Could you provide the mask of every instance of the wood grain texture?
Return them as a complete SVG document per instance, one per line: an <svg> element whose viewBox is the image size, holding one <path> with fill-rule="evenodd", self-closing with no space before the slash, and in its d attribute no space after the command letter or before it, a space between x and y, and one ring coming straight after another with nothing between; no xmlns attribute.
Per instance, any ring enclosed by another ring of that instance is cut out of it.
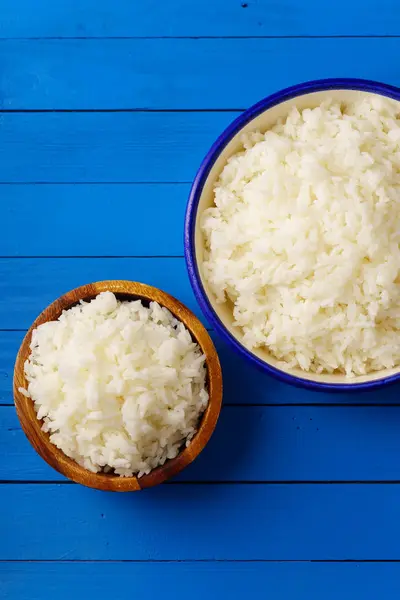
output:
<svg viewBox="0 0 400 600"><path fill-rule="evenodd" d="M197 460L177 477L177 481L194 482L317 481L400 481L400 438L399 434L400 406L358 406L241 406L228 404L223 407L215 433ZM63 476L52 469L33 452L20 427L14 407L0 407L0 456L7 456L7 460L0 462L0 481L40 481L55 482L64 480ZM234 378L229 370L225 379ZM228 402L232 399L225 395Z"/></svg>
<svg viewBox="0 0 400 600"><path fill-rule="evenodd" d="M116 581L134 580L137 594L140 600L153 600L158 597L175 598L185 589L191 589L191 600L202 600L206 597L215 600L225 599L228 588L231 598L257 598L265 592L265 598L299 600L339 600L350 600L359 599L362 592L362 600L390 599L398 597L400 590L400 565L396 563L242 563L226 561L222 563L209 562L201 563L188 562L178 563L0 563L0 599L5 600L18 600L22 598L32 600L67 600L72 580L79 581L79 590L73 591L77 600L95 596L98 600L106 600L115 593L114 587ZM132 591L129 586L121 585L118 594L118 600L132 600Z"/></svg>
<svg viewBox="0 0 400 600"><path fill-rule="evenodd" d="M400 561L398 513L400 484L388 482L398 478L398 437L399 385L374 393L332 395L312 393L286 386L255 370L211 333L223 365L225 402L215 435L199 458L170 484L137 494L105 494L76 485L39 483L59 475L33 452L20 429L12 406L0 408L0 479L9 472L15 483L0 485L0 598L6 600L46 600L74 594L78 600L89 597L131 599L133 591L141 600L177 597L188 587L193 598L260 597L300 600L383 600L399 597L399 562L307 562L361 560ZM2 0L0 24L1 52L0 109L17 110L177 110L244 108L270 92L307 78L346 75L373 78L400 85L396 59L400 39L323 39L317 36L400 36L400 9L397 0L340 0L322 5L316 0L203 0L138 1L76 0L57 2L50 0ZM71 113L8 113L0 111L0 329L26 328L51 300L72 287L95 279L140 279L169 290L200 315L188 283L182 258L2 259L17 256L181 256L180 232L187 188L211 143L239 112ZM11 381L14 359L24 331L0 331L0 403L12 403ZM382 484L258 484L254 481L265 476L299 481L307 478L387 481ZM258 36L314 36L310 39L262 39ZM106 185L112 183L150 182L152 186ZM222 483L240 476L246 484ZM57 185L29 186L26 182L49 182ZM21 483L25 476L37 480L36 484ZM77 210L83 217L79 223L73 219ZM187 39L143 39L179 36ZM203 39L209 37L238 37L238 39ZM383 402L392 406L361 406Z"/></svg>
<svg viewBox="0 0 400 600"><path fill-rule="evenodd" d="M201 312L195 301L187 276L184 259L166 258L108 258L56 259L52 258L40 259L28 258L0 259L0 329L27 329L40 312L56 298L70 290L89 281L98 281L106 279L118 279L142 281L165 290L179 299L200 317ZM109 235L117 235L115 231Z"/></svg>
<svg viewBox="0 0 400 600"><path fill-rule="evenodd" d="M142 256L183 255L182 233L183 221L190 184L129 184L113 185L107 184L5 185L0 188L1 196L6 199L1 211L2 231L0 238L0 256L107 256ZM96 225L88 235L88 224L92 220L96 214ZM38 204L46 218L37 219L37 208ZM151 232L147 227L137 226L142 223L151 223ZM35 223L35 234L32 236L32 223ZM18 229L19 235L14 234Z"/></svg>
<svg viewBox="0 0 400 600"><path fill-rule="evenodd" d="M373 392L332 394L326 393L310 392L283 384L255 367L236 354L215 332L211 331L210 334L219 355L224 376L224 404L233 405L319 405L355 405L356 409L364 405L378 405L387 404L391 406L400 404L399 385L393 385L378 391ZM13 404L12 389L12 380L15 357L24 336L25 331L0 331L0 405ZM366 431L372 434L370 428L366 426ZM41 307L45 306L47 302L42 302ZM337 423L339 436L340 423ZM32 321L40 309L32 317Z"/></svg>
<svg viewBox="0 0 400 600"><path fill-rule="evenodd" d="M210 439L216 425L221 407L222 397L222 376L218 356L206 330L194 315L176 299L158 289L137 282L114 280L88 284L70 291L56 300L42 312L32 325L24 339L17 356L14 372L13 393L18 416L23 430L34 448L49 465L73 481L99 490L116 491L135 491L156 485L174 476L195 459ZM146 302L154 301L169 309L174 316L185 325L199 345L206 358L207 378L209 397L208 405L202 417L196 434L189 445L174 458L140 478L136 477L122 477L113 474L91 473L68 457L50 441L48 434L42 431L41 422L37 420L32 400L21 393L20 388L26 388L27 384L24 373L24 365L29 356L32 331L41 324L58 319L62 311L72 307L82 300L88 301L105 291L113 291L119 299L130 300L140 299Z"/></svg>
<svg viewBox="0 0 400 600"><path fill-rule="evenodd" d="M25 113L21 114L9 113L0 114L0 136L1 142L0 182L187 182L191 182L205 154L220 132L236 117L238 113L96 113Z"/></svg>
<svg viewBox="0 0 400 600"><path fill-rule="evenodd" d="M49 37L164 36L235 36L352 35L399 35L400 23L396 0L342 0L324 4L323 11L318 0L286 0L282 2L274 0L202 0L181 0L134 2L130 0L118 0L118 9L107 0L70 0L66 2L55 2L51 0L37 0L34 4L27 0L2 0L2 18L0 22L0 35L4 37Z"/></svg>
<svg viewBox="0 0 400 600"><path fill-rule="evenodd" d="M308 80L331 77L355 77L381 80L390 84L399 85L400 77L395 63L387 58L397 55L400 49L400 38L321 39L304 38L282 39L119 39L99 40L0 40L0 51L2 55L1 109L25 110L36 109L153 109L215 109L232 110L246 108L266 96L288 86ZM262 76L267 67L269 76Z"/></svg>
<svg viewBox="0 0 400 600"><path fill-rule="evenodd" d="M205 323L195 299L189 283L184 259L178 258L174 259L162 258L147 259L133 258L101 259L103 258L61 259L48 258L40 260L16 258L12 259L0 259L0 329L4 329L28 327L45 306L55 298L77 285L82 285L88 281L106 279L127 279L145 281L152 285L162 288L177 297ZM247 384L244 380L240 387L245 397L250 393ZM382 393L378 391L376 398L380 398Z"/></svg>
<svg viewBox="0 0 400 600"><path fill-rule="evenodd" d="M13 404L12 387L13 370L15 361L15 358L23 338L26 332L25 331L13 332L15 331L8 332L0 332L0 405L9 404Z"/></svg>
<svg viewBox="0 0 400 600"><path fill-rule="evenodd" d="M400 484L375 485L371 484L179 484L162 485L138 494L107 494L75 485L49 484L41 485L7 484L0 487L2 505L8 509L2 524L2 538L8 542L0 545L0 560L198 560L400 560L400 523L397 517L400 500Z"/></svg>

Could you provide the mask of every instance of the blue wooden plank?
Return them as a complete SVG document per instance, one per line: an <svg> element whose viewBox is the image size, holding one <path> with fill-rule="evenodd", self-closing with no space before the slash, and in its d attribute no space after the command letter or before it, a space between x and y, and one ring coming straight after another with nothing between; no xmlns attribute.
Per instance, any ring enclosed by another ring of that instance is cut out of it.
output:
<svg viewBox="0 0 400 600"><path fill-rule="evenodd" d="M15 358L19 347L26 332L0 332L0 405L13 403L12 392L12 381Z"/></svg>
<svg viewBox="0 0 400 600"><path fill-rule="evenodd" d="M216 333L211 333L221 360L224 377L224 401L229 403L270 404L353 404L357 406L361 404L400 404L400 384L395 384L376 391L355 393L343 392L332 394L306 390L282 383L250 364L228 346Z"/></svg>
<svg viewBox="0 0 400 600"><path fill-rule="evenodd" d="M400 406L389 407L269 406L264 407L227 405L223 407L217 428L210 442L199 458L180 475L176 480L196 482L263 481L383 481L400 480L400 437L398 433ZM1 407L0 412L0 456L7 456L7 460L0 461L0 480L15 481L59 481L65 479L46 464L31 447L20 427L14 407Z"/></svg>
<svg viewBox="0 0 400 600"><path fill-rule="evenodd" d="M380 405L385 404L395 405L400 403L399 385L394 385L374 392L329 394L325 393L309 392L281 383L262 372L237 355L220 338L215 332L210 332L218 352L222 366L224 378L224 404L257 404L261 405L270 404L321 404L325 405L332 404ZM15 357L24 334L24 331L0 331L0 404L12 404L12 380Z"/></svg>
<svg viewBox="0 0 400 600"><path fill-rule="evenodd" d="M114 256L183 255L183 238L182 231L185 209L190 186L186 184L130 184L114 185L107 184L61 185L5 185L0 189L3 200L1 215L2 219L2 234L0 238L0 256ZM137 224L147 224L146 228Z"/></svg>
<svg viewBox="0 0 400 600"><path fill-rule="evenodd" d="M117 11L114 5L106 0L70 0L66 2L55 2L51 0L37 0L33 3L28 0L2 0L1 37L142 36L231 36L294 35L398 35L400 28L398 4L395 0L342 0L332 3L325 3L322 12L320 3L316 0L287 0L283 3L272 0L193 0L181 0L134 2L130 0L119 0Z"/></svg>
<svg viewBox="0 0 400 600"><path fill-rule="evenodd" d="M40 259L0 258L0 329L27 329L39 313L56 298L72 288L94 281L112 279L122 279L135 280L161 288L179 299L185 304L207 325L195 299L187 276L184 258L68 258L60 259L48 258ZM295 389L280 383L251 367L229 349L228 352L224 343L220 343L218 349L222 357L226 356L223 367L230 376L226 378L225 398L243 398L245 402L265 402L267 397L279 402L319 402L334 401L328 394L313 394ZM368 393L362 395L342 394L335 396L335 401L358 402L361 397L374 397L376 402L382 401L399 402L398 386L384 391L378 391L372 396Z"/></svg>
<svg viewBox="0 0 400 600"><path fill-rule="evenodd" d="M245 108L267 95L287 86L306 80L328 77L361 77L380 80L396 85L400 84L400 77L394 61L382 60L382 56L396 56L400 49L400 38L280 39L160 39L60 40L4 40L0 42L2 62L1 109L231 109ZM268 76L263 76L267 64Z"/></svg>
<svg viewBox="0 0 400 600"><path fill-rule="evenodd" d="M257 598L261 597L279 599L306 600L349 600L360 599L364 600L389 599L398 597L400 592L400 563L285 563L281 562L263 563L212 562L200 563L187 562L179 563L7 563L0 563L0 578L2 582L0 597L5 600L49 600L70 598L72 580L80 583L74 590L74 597L78 600L95 597L99 600L107 600L117 594L119 600L131 600L133 594L141 600L153 600L157 598L172 600L187 592L192 600L238 598ZM123 582L135 582L131 586Z"/></svg>
<svg viewBox="0 0 400 600"><path fill-rule="evenodd" d="M25 258L0 259L0 329L27 329L39 313L50 303L65 292L84 284L95 281L113 279L125 279L143 282L160 288L177 297L200 316L200 310L197 305L187 277L185 262L183 258L97 258L66 259L49 258L39 259Z"/></svg>
<svg viewBox="0 0 400 600"><path fill-rule="evenodd" d="M129 494L112 494L86 489L77 485L47 484L41 485L3 484L1 488L2 538L8 542L0 545L0 560L313 560L368 560L400 560L400 523L397 517L400 500L400 485L396 484L184 484L162 485L144 492Z"/></svg>
<svg viewBox="0 0 400 600"><path fill-rule="evenodd" d="M0 114L0 182L191 182L205 154L217 136L239 113L223 113L54 113L50 114L34 113L12 114Z"/></svg>

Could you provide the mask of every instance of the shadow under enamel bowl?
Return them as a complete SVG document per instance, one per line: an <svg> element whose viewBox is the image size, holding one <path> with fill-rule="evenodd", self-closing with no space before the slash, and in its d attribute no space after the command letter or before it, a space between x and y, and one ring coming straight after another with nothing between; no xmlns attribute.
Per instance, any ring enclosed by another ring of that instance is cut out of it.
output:
<svg viewBox="0 0 400 600"><path fill-rule="evenodd" d="M286 369L264 348L249 350L244 346L241 330L233 325L232 307L229 303L217 304L215 298L202 272L204 241L200 226L200 218L205 209L214 205L213 189L218 178L229 158L242 149L241 134L256 131L265 131L271 128L279 118L286 116L294 105L300 110L319 106L324 100L329 98L346 103L367 95L380 95L395 101L400 101L400 89L377 82L354 79L328 79L304 83L284 90L266 98L250 108L237 118L220 136L212 146L202 163L194 181L190 194L185 219L185 254L190 280L196 297L204 313L215 328L237 352L270 374L285 382L304 387L321 391L360 390L373 389L400 379L400 367L374 372L367 375L349 378L341 374L323 374L309 373L298 368Z"/></svg>

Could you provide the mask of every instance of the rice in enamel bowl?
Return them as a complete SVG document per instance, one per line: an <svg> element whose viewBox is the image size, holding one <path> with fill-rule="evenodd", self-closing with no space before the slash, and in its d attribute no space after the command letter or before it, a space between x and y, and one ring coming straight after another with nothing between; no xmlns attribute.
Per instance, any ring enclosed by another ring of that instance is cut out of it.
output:
<svg viewBox="0 0 400 600"><path fill-rule="evenodd" d="M204 211L200 220L205 243L203 274L218 302L232 304L234 324L243 331L243 343L250 349L264 347L287 368L299 367L305 371L320 373L343 373L350 377L400 365L400 249L400 125L398 104L383 97L368 95L346 105L330 100L316 108L299 111L295 108L266 133L258 132L243 136L243 150L229 159L215 186L215 206Z"/></svg>
<svg viewBox="0 0 400 600"><path fill-rule="evenodd" d="M200 418L208 403L205 358L198 344L194 343L188 330L165 308L152 301L147 308L139 301L119 302L112 292L104 292L88 303L83 302L62 313L58 320L45 323L33 331L30 356L25 365L25 375L28 382L27 390L20 388L21 392L32 398L38 419L43 419L43 429L49 432L51 441L67 455L92 472L111 471L122 476L143 475L177 456L183 446L189 444L196 432Z"/></svg>

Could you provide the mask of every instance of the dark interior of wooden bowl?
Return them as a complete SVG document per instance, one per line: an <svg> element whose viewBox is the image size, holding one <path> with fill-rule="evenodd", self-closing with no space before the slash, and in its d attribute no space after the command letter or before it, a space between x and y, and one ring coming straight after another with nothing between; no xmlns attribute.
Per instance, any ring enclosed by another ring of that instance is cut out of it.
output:
<svg viewBox="0 0 400 600"><path fill-rule="evenodd" d="M217 422L222 402L222 376L218 356L208 333L197 317L176 299L156 288L135 282L114 280L89 284L72 290L55 301L39 315L25 336L17 356L14 371L14 398L17 412L22 428L34 448L47 463L59 472L75 482L98 489L114 491L133 491L156 485L174 476L194 460L204 447L211 436ZM152 300L167 308L179 321L183 322L194 340L198 343L206 357L207 381L209 396L209 403L199 422L198 430L188 447L183 447L178 456L153 470L148 474L141 477L123 477L110 473L93 473L78 464L50 442L49 435L41 430L42 422L37 419L33 401L19 392L20 387L26 388L27 384L24 373L24 364L30 353L31 332L42 323L58 319L63 310L69 309L81 300L89 301L104 291L112 291L118 299L131 301L139 299L147 306Z"/></svg>

